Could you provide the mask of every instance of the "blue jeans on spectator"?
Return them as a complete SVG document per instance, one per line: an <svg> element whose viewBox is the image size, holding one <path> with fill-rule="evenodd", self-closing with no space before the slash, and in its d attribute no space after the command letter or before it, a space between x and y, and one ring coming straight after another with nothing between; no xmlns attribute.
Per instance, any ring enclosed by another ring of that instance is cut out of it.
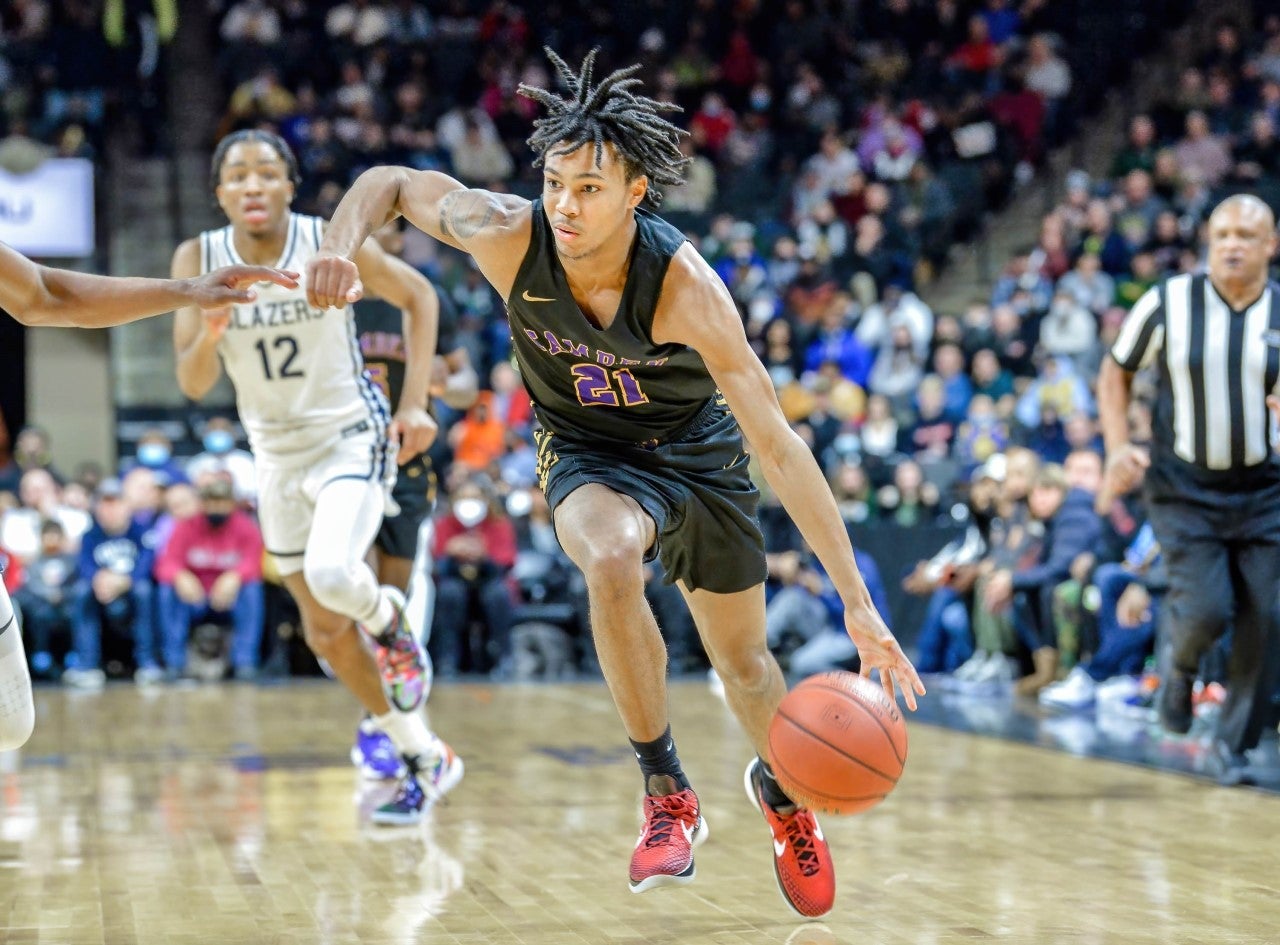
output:
<svg viewBox="0 0 1280 945"><path fill-rule="evenodd" d="M89 582L82 583L75 590L72 617L73 652L68 660L77 670L101 669L102 636L109 627L132 638L136 668L156 668L153 606L154 588L150 581L135 581L128 591L105 605L98 601Z"/></svg>
<svg viewBox="0 0 1280 945"><path fill-rule="evenodd" d="M257 669L264 623L264 594L261 582L243 583L236 599L229 611L217 611L207 604L191 605L181 600L172 585L162 584L159 588L159 598L165 665L167 669L179 671L185 668L187 641L192 625L202 619L230 616L232 624L231 662L233 669Z"/></svg>
<svg viewBox="0 0 1280 945"><path fill-rule="evenodd" d="M1133 675L1141 672L1147 655L1151 652L1154 636L1154 601L1152 605L1153 618L1134 627L1122 627L1117 620L1117 604L1123 592L1134 580L1134 575L1115 562L1098 566L1094 573L1092 582L1098 589L1100 597L1097 619L1099 636L1098 650L1085 668L1093 679L1100 681L1120 675Z"/></svg>
<svg viewBox="0 0 1280 945"><path fill-rule="evenodd" d="M951 673L973 656L974 643L970 625L969 608L964 597L949 587L938 587L931 596L917 643L918 649L916 668L919 673Z"/></svg>

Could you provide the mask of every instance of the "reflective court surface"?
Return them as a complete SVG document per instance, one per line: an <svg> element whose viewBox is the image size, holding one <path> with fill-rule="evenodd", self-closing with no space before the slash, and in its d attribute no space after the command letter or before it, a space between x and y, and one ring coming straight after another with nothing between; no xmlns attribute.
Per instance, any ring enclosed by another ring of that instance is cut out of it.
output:
<svg viewBox="0 0 1280 945"><path fill-rule="evenodd" d="M109 688L100 694L39 689L37 733L24 753L0 756L0 943L255 943L424 943L696 945L933 945L937 943L1256 943L1276 941L1280 924L1280 872L1275 837L1280 797L1259 791L1220 788L1200 779L910 721L910 754L900 787L881 807L859 817L823 819L840 879L837 909L819 925L802 923L787 911L773 883L770 834L742 791L741 777L750 750L727 709L701 682L673 684L673 725L686 769L702 799L711 839L697 853L697 879L690 887L631 895L625 874L639 821L639 775L603 683L542 686L441 685L431 696L431 721L467 761L463 784L417 828L375 828L366 816L391 787L362 785L347 756L358 715L350 697L332 682L265 687ZM941 699L928 715L945 718Z"/></svg>

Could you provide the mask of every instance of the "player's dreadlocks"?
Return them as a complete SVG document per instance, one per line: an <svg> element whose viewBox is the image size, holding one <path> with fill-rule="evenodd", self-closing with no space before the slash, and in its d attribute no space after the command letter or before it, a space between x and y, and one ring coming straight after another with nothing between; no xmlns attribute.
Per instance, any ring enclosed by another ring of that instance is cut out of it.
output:
<svg viewBox="0 0 1280 945"><path fill-rule="evenodd" d="M643 83L633 75L642 67L638 64L615 71L594 86L590 85L598 47L587 54L577 75L550 47L543 47L571 95L567 98L521 83L517 92L545 106L550 114L534 121L534 132L527 142L538 155L533 166L540 166L551 148L562 143L568 146L552 153L556 156L570 155L586 144L594 144L596 165L602 162L604 143L612 143L622 157L627 181L642 175L650 180L646 198L656 208L663 197L657 185L678 185L684 182L681 171L688 161L678 148L680 136L688 134L659 115L663 111L683 111L679 106L634 93L631 89Z"/></svg>

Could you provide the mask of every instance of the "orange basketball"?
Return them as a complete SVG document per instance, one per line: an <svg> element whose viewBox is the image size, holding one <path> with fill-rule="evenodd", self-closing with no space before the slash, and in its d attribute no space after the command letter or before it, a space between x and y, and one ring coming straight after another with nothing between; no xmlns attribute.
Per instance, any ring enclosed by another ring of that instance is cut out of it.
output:
<svg viewBox="0 0 1280 945"><path fill-rule="evenodd" d="M908 744L905 722L897 705L877 683L849 672L830 672L807 677L784 697L770 725L768 739L772 769L785 792L797 802L819 813L852 814L866 810L883 800L896 785L906 760Z"/></svg>

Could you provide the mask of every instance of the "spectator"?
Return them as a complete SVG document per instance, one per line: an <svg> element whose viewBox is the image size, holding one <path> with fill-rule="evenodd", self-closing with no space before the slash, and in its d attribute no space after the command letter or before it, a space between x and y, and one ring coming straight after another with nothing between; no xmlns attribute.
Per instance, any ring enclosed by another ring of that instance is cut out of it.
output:
<svg viewBox="0 0 1280 945"><path fill-rule="evenodd" d="M673 188L665 197L662 208L667 212L684 212L700 214L710 211L717 194L717 173L715 164L700 152L692 136L681 138L680 149L689 162L683 170L684 185Z"/></svg>
<svg viewBox="0 0 1280 945"><path fill-rule="evenodd" d="M1077 373L1071 361L1063 357L1045 357L1040 372L1019 399L1016 411L1018 421L1029 428L1039 424L1042 410L1045 406L1051 407L1057 416L1068 416L1078 411L1093 412L1094 403L1086 380Z"/></svg>
<svg viewBox="0 0 1280 945"><path fill-rule="evenodd" d="M1124 178L1121 195L1117 201L1114 219L1116 228L1126 240L1132 250L1139 249L1147 242L1153 232L1156 220L1160 213L1166 209L1164 201L1153 192L1153 180L1151 174L1142 170L1133 170Z"/></svg>
<svg viewBox="0 0 1280 945"><path fill-rule="evenodd" d="M936 485L925 480L920 465L912 460L904 460L896 465L893 471L893 483L881 488L877 495L877 506L892 521L900 527L909 527L931 523L937 514L940 495Z"/></svg>
<svg viewBox="0 0 1280 945"><path fill-rule="evenodd" d="M234 488L229 479L217 477L208 480L199 489L200 505L198 514L177 522L155 566L166 676L177 679L186 667L188 636L194 623L229 618L232 624L231 663L236 680L254 679L257 675L264 618L262 573L263 545L260 530L250 517L236 508Z"/></svg>
<svg viewBox="0 0 1280 945"><path fill-rule="evenodd" d="M1180 171L1185 175L1193 173L1210 188L1220 183L1232 167L1229 149L1223 138L1212 133L1206 116L1203 111L1195 110L1186 115L1186 135L1175 145L1175 153Z"/></svg>
<svg viewBox="0 0 1280 945"><path fill-rule="evenodd" d="M1071 359L1080 373L1084 373L1097 344L1097 320L1090 311L1078 303L1070 292L1059 289L1055 295L1048 313L1041 321L1040 334L1040 345L1049 357L1066 357Z"/></svg>
<svg viewBox="0 0 1280 945"><path fill-rule="evenodd" d="M73 593L77 576L77 558L67 550L65 532L56 520L45 520L40 527L41 549L27 567L25 581L13 596L23 615L22 628L30 652L29 661L32 674L41 679L55 679L57 672L55 651L68 649L71 633Z"/></svg>
<svg viewBox="0 0 1280 945"><path fill-rule="evenodd" d="M121 481L114 478L104 480L98 490L92 524L81 545L78 564L79 584L73 606L73 649L62 681L75 688L99 689L106 680L101 665L104 638L108 633L131 640L138 684L157 683L163 676L154 656L153 589L151 579L153 555L144 542L144 528L131 521L131 512L124 501Z"/></svg>
<svg viewBox="0 0 1280 945"><path fill-rule="evenodd" d="M186 476L181 464L174 458L170 439L161 429L154 427L145 431L138 440L134 458L125 460L121 465L121 475L127 474L132 468L139 465L151 470L161 488L166 488L173 483L186 481Z"/></svg>
<svg viewBox="0 0 1280 945"><path fill-rule="evenodd" d="M804 369L805 373L816 373L823 364L830 363L837 365L842 376L866 390L874 356L859 340L853 328L847 323L845 309L838 305L831 305L824 314L820 328L805 352Z"/></svg>
<svg viewBox="0 0 1280 945"><path fill-rule="evenodd" d="M448 435L449 443L454 451L454 459L457 464L475 472L483 471L502 455L505 431L502 420L491 413L493 398L492 391L481 391L476 402L462 419L451 428Z"/></svg>
<svg viewBox="0 0 1280 945"><path fill-rule="evenodd" d="M20 431L13 445L12 452L12 465L5 468L0 476L0 492L18 492L21 478L29 470L37 468L45 470L58 485L66 480L53 464L50 438L46 431L37 426L27 426Z"/></svg>
<svg viewBox="0 0 1280 945"><path fill-rule="evenodd" d="M325 31L332 39L359 47L371 47L390 35L391 20L386 9L372 0L351 0L332 7L325 18Z"/></svg>
<svg viewBox="0 0 1280 945"><path fill-rule="evenodd" d="M1096 254L1083 253L1077 258L1074 268L1060 279L1057 288L1058 294L1067 293L1079 305L1098 316L1114 304L1115 290L1115 280L1107 273L1102 271L1100 258ZM1176 227L1176 216L1174 222Z"/></svg>
<svg viewBox="0 0 1280 945"><path fill-rule="evenodd" d="M924 373L923 358L917 353L911 337L910 329L903 324L892 329L892 333L877 355L868 379L868 386L871 392L882 395L897 403L905 402L919 385Z"/></svg>
<svg viewBox="0 0 1280 945"><path fill-rule="evenodd" d="M1267 114L1261 111L1254 114L1250 122L1250 134L1235 150L1235 162L1234 177L1244 183L1251 183L1263 178L1280 178L1280 138L1276 134L1274 120Z"/></svg>
<svg viewBox="0 0 1280 945"><path fill-rule="evenodd" d="M1130 121L1126 145L1114 156L1111 167L1111 177L1122 178L1135 169L1154 173L1157 153L1156 139L1157 133L1154 121L1146 114L1135 115Z"/></svg>
<svg viewBox="0 0 1280 945"><path fill-rule="evenodd" d="M1128 271L1132 251L1122 235L1113 228L1112 213L1104 200L1095 199L1090 201L1086 212L1085 227L1079 249L1081 253L1099 256L1103 271L1119 278Z"/></svg>
<svg viewBox="0 0 1280 945"><path fill-rule="evenodd" d="M860 450L863 455L886 461L897 454L900 436L899 425L893 414L891 403L888 398L882 395L873 395L868 400L866 417L860 432Z"/></svg>
<svg viewBox="0 0 1280 945"><path fill-rule="evenodd" d="M984 348L975 353L971 366L971 374L974 394L986 396L995 404L1014 393L1013 376L1000 362L995 353L989 348Z"/></svg>
<svg viewBox="0 0 1280 945"><path fill-rule="evenodd" d="M1057 640L1053 632L1051 605L1053 589L1069 576L1070 565L1078 555L1093 547L1101 527L1093 509L1094 496L1080 489L1070 489L1060 466L1049 464L1040 470L1028 499L1032 518L1043 525L1044 537L1035 563L1027 567L999 570L992 574L985 585L983 604L992 612L1011 606L1018 597L1014 620L1019 635L1030 649L1035 671L1018 682L1017 691L1020 695L1035 695L1055 680L1058 662Z"/></svg>
<svg viewBox="0 0 1280 945"><path fill-rule="evenodd" d="M937 345L933 355L934 375L942 382L945 398L944 414L955 423L965 417L973 391L972 383L965 371L964 354L959 345L951 340Z"/></svg>
<svg viewBox="0 0 1280 945"><path fill-rule="evenodd" d="M770 573L784 585L769 602L766 611L766 637L771 650L782 651L790 672L799 678L830 670L855 668L857 651L844 628L844 608L830 579L814 555L806 548L802 551L791 550L771 555ZM875 562L867 553L855 548L855 560L876 608L887 625L890 618L887 596Z"/></svg>
<svg viewBox="0 0 1280 945"><path fill-rule="evenodd" d="M1046 104L1046 126L1050 140L1056 140L1062 134L1061 111L1072 86L1072 77L1070 68L1064 59L1057 55L1047 34L1038 34L1029 41L1027 51L1027 60L1024 79L1027 89L1040 96Z"/></svg>
<svg viewBox="0 0 1280 945"><path fill-rule="evenodd" d="M237 448L234 430L231 420L224 416L213 416L205 423L201 439L204 451L188 460L185 470L185 475L189 481L199 484L212 477L227 477L232 482L236 498L251 505L256 504L256 477L253 456L249 451Z"/></svg>
<svg viewBox="0 0 1280 945"><path fill-rule="evenodd" d="M469 668L476 672L493 671L498 677L510 673L512 596L506 579L516 559L516 533L501 504L490 494L486 479L472 477L461 482L452 492L448 511L437 520L433 542L436 582L436 606L430 643L437 674L447 678L458 674L470 649L471 615L479 610L484 622L483 642L479 652L470 652Z"/></svg>

